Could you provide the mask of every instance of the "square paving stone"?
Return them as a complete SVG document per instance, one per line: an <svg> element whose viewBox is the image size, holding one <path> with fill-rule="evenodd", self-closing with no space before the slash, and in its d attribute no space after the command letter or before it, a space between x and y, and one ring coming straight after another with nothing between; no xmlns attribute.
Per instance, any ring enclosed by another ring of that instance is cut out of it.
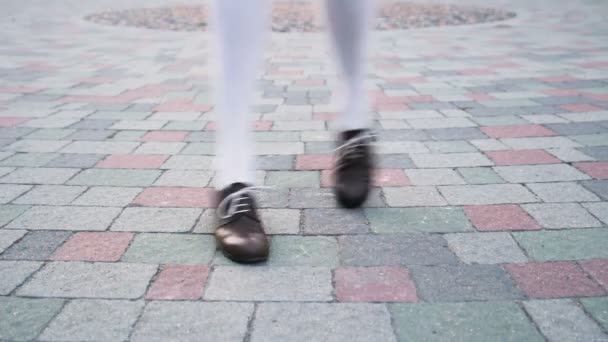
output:
<svg viewBox="0 0 608 342"><path fill-rule="evenodd" d="M131 207L125 209L114 222L110 229L114 231L129 231L152 232L186 232L191 230L197 219L202 214L202 209L188 208L143 208Z"/></svg>
<svg viewBox="0 0 608 342"><path fill-rule="evenodd" d="M455 207L428 207L424 208L375 208L365 209L365 213L370 222L371 228L375 233L384 233L441 232L452 232L469 231L473 230L462 209Z"/></svg>
<svg viewBox="0 0 608 342"><path fill-rule="evenodd" d="M77 299L68 303L59 314L49 325L40 336L40 340L59 341L109 341L128 340L131 329L144 306L144 301L106 300L95 300Z"/></svg>
<svg viewBox="0 0 608 342"><path fill-rule="evenodd" d="M326 234L330 235L337 234L360 234L369 232L369 225L363 211L357 210L347 210L339 208L333 209L305 209L303 212L303 228L304 234L309 234L313 235L322 234Z"/></svg>
<svg viewBox="0 0 608 342"><path fill-rule="evenodd" d="M462 261L468 264L493 264L526 262L527 258L510 235L511 234L499 232L496 233L445 234L444 237L447 241L450 248Z"/></svg>
<svg viewBox="0 0 608 342"><path fill-rule="evenodd" d="M345 302L417 302L416 288L411 278L407 269L402 267L343 267L335 270L335 278L336 296L338 301Z"/></svg>
<svg viewBox="0 0 608 342"><path fill-rule="evenodd" d="M133 200L142 190L141 188L131 187L92 187L70 204L80 206L124 207L131 203Z"/></svg>
<svg viewBox="0 0 608 342"><path fill-rule="evenodd" d="M32 188L32 186L28 185L6 184L0 184L0 204L5 204L10 202Z"/></svg>
<svg viewBox="0 0 608 342"><path fill-rule="evenodd" d="M118 263L55 262L48 263L39 271L24 285L16 293L21 296L52 297L87 298L120 298L131 299L138 298L143 295L151 279L157 271L157 265Z"/></svg>
<svg viewBox="0 0 608 342"><path fill-rule="evenodd" d="M596 323L586 315L584 312L574 301L567 299L555 299L551 300L545 300L525 301L524 304L525 309L536 323L540 330L548 340L553 341L607 341L608 337Z"/></svg>
<svg viewBox="0 0 608 342"><path fill-rule="evenodd" d="M606 329L608 329L608 297L602 297L600 298L583 298L580 300L584 307L586 311L590 313L593 318L601 325Z"/></svg>
<svg viewBox="0 0 608 342"><path fill-rule="evenodd" d="M485 303L481 302L470 302L466 303L433 303L411 304L393 304L388 307L392 315L397 336L403 341L492 341L496 340L517 342L518 341L544 341L544 339L529 320L524 312L516 303L500 302Z"/></svg>
<svg viewBox="0 0 608 342"><path fill-rule="evenodd" d="M87 189L83 186L41 185L40 185L35 187L26 194L14 201L15 204L26 204L49 205L64 205L69 203Z"/></svg>
<svg viewBox="0 0 608 342"><path fill-rule="evenodd" d="M414 266L409 268L418 287L418 295L424 300L433 302L454 301L497 300L518 299L523 298L522 294L502 267L495 265L468 265L460 264L458 265Z"/></svg>
<svg viewBox="0 0 608 342"><path fill-rule="evenodd" d="M71 232L63 231L31 231L5 251L0 257L1 259L22 260L48 260L51 255L71 234Z"/></svg>
<svg viewBox="0 0 608 342"><path fill-rule="evenodd" d="M36 299L12 297L0 297L0 339L5 340L27 341L35 339L47 324L62 308L64 300L58 299Z"/></svg>
<svg viewBox="0 0 608 342"><path fill-rule="evenodd" d="M5 275L0 280L0 295L7 295L23 282L34 272L42 266L42 262L26 261L0 261L0 274Z"/></svg>
<svg viewBox="0 0 608 342"><path fill-rule="evenodd" d="M530 183L525 185L530 189L545 202L582 202L599 201L600 199L595 195L576 183L564 182L557 183Z"/></svg>
<svg viewBox="0 0 608 342"><path fill-rule="evenodd" d="M253 314L254 305L250 303L235 303L215 302L211 303L191 302L152 302L146 306L143 314L134 329L132 340L145 342L154 341L164 341L171 340L189 342L214 342L218 341L233 342L239 342L244 340L247 333L248 322ZM175 329L178 325L181 329Z"/></svg>
<svg viewBox="0 0 608 342"><path fill-rule="evenodd" d="M6 230L0 230L0 254L18 240L22 238L27 232L26 230L10 230L4 229Z"/></svg>
<svg viewBox="0 0 608 342"><path fill-rule="evenodd" d="M116 216L120 213L121 208L84 207L63 206L39 206L31 208L15 220L10 223L7 227L12 228L38 230L105 230Z"/></svg>
<svg viewBox="0 0 608 342"><path fill-rule="evenodd" d="M580 183L586 188L605 200L608 200L608 180L594 180L590 181L584 181Z"/></svg>
<svg viewBox="0 0 608 342"><path fill-rule="evenodd" d="M440 206L448 204L435 187L425 186L417 186L415 187L385 188L383 190L387 202L389 206L398 207L408 207L431 206Z"/></svg>
<svg viewBox="0 0 608 342"><path fill-rule="evenodd" d="M330 342L347 341L359 342L368 341L377 341L396 342L391 326L389 312L383 304L353 304L349 303L335 304L313 303L262 303L258 308L251 338L251 342L276 341L291 341L295 342L324 341Z"/></svg>
<svg viewBox="0 0 608 342"><path fill-rule="evenodd" d="M497 204L520 203L538 202L540 200L523 186L519 184L488 184L484 185L466 185L440 186L439 191L446 199L449 204L456 205L480 205Z"/></svg>
<svg viewBox="0 0 608 342"><path fill-rule="evenodd" d="M62 184L64 183L73 176L80 171L80 169L64 168L18 168L18 169L0 179L0 183L29 184Z"/></svg>
<svg viewBox="0 0 608 342"><path fill-rule="evenodd" d="M564 260L575 260L599 258L608 259L608 249L605 248L605 241L608 241L608 229L600 228L593 228L589 229L582 229L555 231L521 232L512 234L530 257L539 261Z"/></svg>
<svg viewBox="0 0 608 342"><path fill-rule="evenodd" d="M550 164L548 165L533 165L511 166L498 166L493 169L504 179L511 183L525 183L548 182L573 181L590 179L588 176L569 165L563 164Z"/></svg>
<svg viewBox="0 0 608 342"><path fill-rule="evenodd" d="M380 266L403 265L422 265L453 264L457 262L457 258L449 249L445 240L440 235L420 234L392 234L390 235L364 235L342 236L338 238L340 259L342 265L357 266Z"/></svg>
<svg viewBox="0 0 608 342"><path fill-rule="evenodd" d="M102 154L61 154L46 164L47 167L54 167L58 168L62 167L75 168L88 168L92 167L105 156Z"/></svg>
<svg viewBox="0 0 608 342"><path fill-rule="evenodd" d="M196 234L166 234L153 233L149 234L141 234L137 235L126 252L122 257L122 261L165 264L206 264L210 262L216 250L215 242L212 236Z"/></svg>
<svg viewBox="0 0 608 342"><path fill-rule="evenodd" d="M331 301L333 288L331 270L323 267L271 267L217 266L211 276L204 295L204 299L209 300L234 301Z"/></svg>
<svg viewBox="0 0 608 342"><path fill-rule="evenodd" d="M605 291L594 281L587 276L580 267L573 262L563 262L528 263L526 264L511 264L506 266L506 268L518 285L530 298L582 297L589 296L597 296L605 294Z"/></svg>
<svg viewBox="0 0 608 342"><path fill-rule="evenodd" d="M598 227L603 225L584 209L580 204L574 203L542 203L540 204L531 204L523 205L523 209L527 211L541 226L551 229L576 228Z"/></svg>
<svg viewBox="0 0 608 342"><path fill-rule="evenodd" d="M31 206L23 205L0 205L0 228L13 220L27 210Z"/></svg>
<svg viewBox="0 0 608 342"><path fill-rule="evenodd" d="M122 186L126 187L131 186L149 186L156 180L161 173L159 170L139 170L117 169L86 169L68 182L70 185L88 185L111 186Z"/></svg>

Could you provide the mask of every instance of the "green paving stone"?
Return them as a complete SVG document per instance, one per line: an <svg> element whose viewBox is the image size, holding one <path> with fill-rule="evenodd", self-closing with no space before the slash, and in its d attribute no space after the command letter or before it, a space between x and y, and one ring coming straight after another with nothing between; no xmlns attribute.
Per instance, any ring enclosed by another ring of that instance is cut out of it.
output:
<svg viewBox="0 0 608 342"><path fill-rule="evenodd" d="M608 134L591 134L589 135L582 135L570 136L569 138L581 144L588 146L607 146L608 144Z"/></svg>
<svg viewBox="0 0 608 342"><path fill-rule="evenodd" d="M467 342L478 341L482 342L489 341L545 341L538 331L537 331L517 304L504 302L485 303L477 302L468 303L412 304L395 304L388 307L393 317L395 330L400 341L460 341Z"/></svg>
<svg viewBox="0 0 608 342"><path fill-rule="evenodd" d="M10 297L0 297L0 340L10 340L25 341L34 339L61 308L63 304L63 300L59 299L34 299Z"/></svg>
<svg viewBox="0 0 608 342"><path fill-rule="evenodd" d="M598 258L608 258L608 248L605 247L608 240L608 229L604 228L593 228L591 229L576 229L552 231L517 232L512 235L526 251L529 256L538 261L570 260L574 260Z"/></svg>
<svg viewBox="0 0 608 342"><path fill-rule="evenodd" d="M433 207L431 208L380 208L366 209L365 212L369 220L372 230L377 233L400 233L423 232L452 232L473 231L471 225L464 213L463 209L454 207Z"/></svg>
<svg viewBox="0 0 608 342"><path fill-rule="evenodd" d="M459 168L458 170L462 176L468 184L487 184L504 183L504 180L495 172L490 168L480 167L475 168Z"/></svg>
<svg viewBox="0 0 608 342"><path fill-rule="evenodd" d="M582 303L585 309L599 324L603 326L605 330L608 330L608 297L602 297L600 298L585 298L581 299L581 303Z"/></svg>
<svg viewBox="0 0 608 342"><path fill-rule="evenodd" d="M319 173L316 171L269 171L267 175L266 183L269 185L284 188L319 188Z"/></svg>
<svg viewBox="0 0 608 342"><path fill-rule="evenodd" d="M214 238L212 236L196 234L138 234L121 260L129 262L138 262L164 264L207 264L212 258L216 249Z"/></svg>

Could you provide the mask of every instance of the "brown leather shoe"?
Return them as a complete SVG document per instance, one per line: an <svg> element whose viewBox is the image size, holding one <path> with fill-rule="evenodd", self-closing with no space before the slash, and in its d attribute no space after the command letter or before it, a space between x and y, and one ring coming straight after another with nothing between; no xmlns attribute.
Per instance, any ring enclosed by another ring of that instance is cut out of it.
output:
<svg viewBox="0 0 608 342"><path fill-rule="evenodd" d="M218 226L215 232L216 243L226 257L236 262L243 263L252 263L264 261L268 258L270 244L256 211L256 204L254 199L248 192L250 186L242 183L234 183L217 192L217 199L218 207L216 213L218 221Z"/></svg>
<svg viewBox="0 0 608 342"><path fill-rule="evenodd" d="M375 135L366 129L344 131L341 133L339 139L340 146L336 149L336 164L334 172L335 182L335 192L337 200L342 207L349 208L355 208L361 206L366 200L369 194L372 184L372 175L374 163L373 157L372 144L375 140Z"/></svg>

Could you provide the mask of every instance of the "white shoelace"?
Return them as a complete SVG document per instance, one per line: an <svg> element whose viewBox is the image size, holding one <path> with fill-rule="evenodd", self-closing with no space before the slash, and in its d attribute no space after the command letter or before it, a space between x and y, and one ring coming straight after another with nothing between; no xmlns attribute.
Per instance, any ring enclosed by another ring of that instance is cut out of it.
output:
<svg viewBox="0 0 608 342"><path fill-rule="evenodd" d="M246 195L253 191L258 191L262 189L272 189L271 187L261 186L250 186L241 189L227 196L219 203L216 211L219 217L223 219L231 218L235 214L247 212L251 209L249 203L242 201L247 198Z"/></svg>
<svg viewBox="0 0 608 342"><path fill-rule="evenodd" d="M335 152L342 151L339 159L342 164L347 160L356 158L364 156L359 147L364 146L372 146L371 142L375 141L377 136L376 134L369 132L362 135L354 137L348 140L343 144L337 148L332 151ZM338 163L335 168L338 169L343 165Z"/></svg>

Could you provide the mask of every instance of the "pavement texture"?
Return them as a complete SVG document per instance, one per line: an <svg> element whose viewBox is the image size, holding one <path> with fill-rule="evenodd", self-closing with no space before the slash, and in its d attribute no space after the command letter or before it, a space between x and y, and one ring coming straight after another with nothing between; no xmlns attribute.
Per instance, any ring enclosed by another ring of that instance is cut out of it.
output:
<svg viewBox="0 0 608 342"><path fill-rule="evenodd" d="M587 0L484 1L479 4L516 12L518 16L508 21L479 25L376 33L368 80L379 158L373 194L362 210L348 211L337 208L330 187L335 125L331 121L339 112L340 84L326 36L321 33L273 34L260 77L254 111L260 184L276 187L259 195L261 213L273 242L269 262L255 266L236 266L214 250L211 195L214 119L211 48L208 32L177 32L103 26L84 21L86 15L104 10L175 5L177 1L0 0L0 285L0 340L83 341L163 341L608 341L608 31L606 2Z"/></svg>

